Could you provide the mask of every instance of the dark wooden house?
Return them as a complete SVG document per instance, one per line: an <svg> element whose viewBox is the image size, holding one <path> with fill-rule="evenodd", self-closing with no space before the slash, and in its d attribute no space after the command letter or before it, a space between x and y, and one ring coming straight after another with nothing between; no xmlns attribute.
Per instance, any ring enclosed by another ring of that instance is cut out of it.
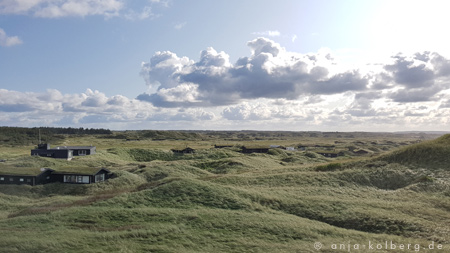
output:
<svg viewBox="0 0 450 253"><path fill-rule="evenodd" d="M83 156L88 155L95 154L96 150L96 146L58 146L54 148L50 148L50 144L39 144L37 148L32 150L31 151L31 155L34 156L34 155L39 156L57 158L65 159L70 160L75 156Z"/></svg>
<svg viewBox="0 0 450 253"><path fill-rule="evenodd" d="M107 180L110 176L110 171L104 168L73 168L69 169L63 169L52 172L52 177L51 175L52 182L70 183L75 184L88 184L100 182Z"/></svg>
<svg viewBox="0 0 450 253"><path fill-rule="evenodd" d="M268 147L247 147L243 146L242 149L242 153L268 153L269 149Z"/></svg>
<svg viewBox="0 0 450 253"><path fill-rule="evenodd" d="M334 152L330 151L317 151L319 152L315 152L326 157L330 158L334 158L339 156L339 153Z"/></svg>
<svg viewBox="0 0 450 253"><path fill-rule="evenodd" d="M224 148L233 147L233 145L214 145L214 148L219 149L220 148Z"/></svg>
<svg viewBox="0 0 450 253"><path fill-rule="evenodd" d="M49 168L35 168L13 167L8 167L6 168L0 168L0 184L8 184L25 185L29 185L33 186L39 184L43 184L51 182L51 178L53 170Z"/></svg>
<svg viewBox="0 0 450 253"><path fill-rule="evenodd" d="M58 149L65 149L72 150L73 152L73 156L82 156L91 155L96 153L96 147L94 146L59 146L55 148Z"/></svg>
<svg viewBox="0 0 450 253"><path fill-rule="evenodd" d="M51 149L49 144L39 144L37 148L31 150L31 155L34 156L38 156L56 158L71 160L73 157L73 151L68 149Z"/></svg>
<svg viewBox="0 0 450 253"><path fill-rule="evenodd" d="M178 154L187 154L194 153L195 151L195 150L189 147L186 148L181 150L177 149L171 149L172 152Z"/></svg>

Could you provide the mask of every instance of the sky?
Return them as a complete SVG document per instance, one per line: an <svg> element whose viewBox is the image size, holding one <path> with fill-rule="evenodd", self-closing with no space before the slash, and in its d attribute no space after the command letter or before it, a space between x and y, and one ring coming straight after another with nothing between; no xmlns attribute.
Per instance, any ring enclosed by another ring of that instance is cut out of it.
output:
<svg viewBox="0 0 450 253"><path fill-rule="evenodd" d="M450 36L448 32L450 2L445 0L364 0L191 0L0 0L0 126L37 127L41 126L103 128L115 130L154 129L163 130L252 130L317 131L450 131Z"/></svg>

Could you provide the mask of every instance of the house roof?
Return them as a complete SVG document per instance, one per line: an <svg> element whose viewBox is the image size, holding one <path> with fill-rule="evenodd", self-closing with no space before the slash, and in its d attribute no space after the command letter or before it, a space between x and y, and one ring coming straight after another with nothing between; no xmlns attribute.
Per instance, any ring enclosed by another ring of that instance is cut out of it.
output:
<svg viewBox="0 0 450 253"><path fill-rule="evenodd" d="M40 168L20 167L0 167L0 175L17 176L37 176L47 171L53 171L52 169L48 168Z"/></svg>
<svg viewBox="0 0 450 253"><path fill-rule="evenodd" d="M73 150L82 149L88 149L97 148L94 146L58 146L54 148L51 149L69 149Z"/></svg>
<svg viewBox="0 0 450 253"><path fill-rule="evenodd" d="M111 172L107 169L103 168L81 167L77 167L79 168L60 168L55 170L52 174L64 174L83 175L94 175L98 173L103 170L108 173L110 173Z"/></svg>
<svg viewBox="0 0 450 253"><path fill-rule="evenodd" d="M331 151L324 150L320 151L313 151L319 154L336 154L340 153L336 151Z"/></svg>
<svg viewBox="0 0 450 253"><path fill-rule="evenodd" d="M246 149L268 149L271 147L267 146L260 146L254 145L256 146L244 146L241 148Z"/></svg>

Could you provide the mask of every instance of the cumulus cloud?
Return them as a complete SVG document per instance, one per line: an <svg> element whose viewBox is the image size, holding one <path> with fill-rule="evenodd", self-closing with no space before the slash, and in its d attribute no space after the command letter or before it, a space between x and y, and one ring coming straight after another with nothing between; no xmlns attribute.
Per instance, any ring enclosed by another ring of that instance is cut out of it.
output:
<svg viewBox="0 0 450 253"><path fill-rule="evenodd" d="M387 71L391 73L396 83L408 88L416 88L433 85L434 81L434 73L430 66L426 66L429 59L426 54L421 55L417 54L414 56L409 58L401 55L394 56L395 62L391 65L386 65L385 68Z"/></svg>
<svg viewBox="0 0 450 253"><path fill-rule="evenodd" d="M364 100L367 105L378 99L398 103L412 103L441 100L440 91L450 88L450 60L434 52L424 52L411 55L396 54L385 62L368 65L363 68L348 68L341 64L329 49L323 49L316 53L302 54L288 51L279 44L269 39L260 37L246 43L252 54L248 57L241 57L233 65L229 60L229 55L224 52L218 52L211 47L201 52L199 60L195 61L185 57L180 57L171 51L158 52L147 62L142 64L141 74L149 87L156 88L156 92L149 94L142 94L137 97L138 100L149 102L158 107L186 107L225 106L239 104L244 101L260 99L276 99L298 100L306 97L305 104L319 102L320 95L328 95L352 93L356 95L352 115L378 115L372 108L360 108ZM231 108L224 114L232 118L238 108ZM378 98L367 98L367 94L377 94Z"/></svg>
<svg viewBox="0 0 450 253"><path fill-rule="evenodd" d="M385 61L359 67L349 68L341 64L330 49L322 49L315 53L302 54L288 51L275 41L265 38L257 38L247 43L250 52L249 56L239 58L232 64L228 54L210 47L200 52L198 61L167 51L156 52L148 62L142 63L141 74L150 91L142 94L133 99L120 95L108 96L103 92L89 89L80 94L63 94L57 90L49 90L39 93L22 92L0 89L0 118L3 123L12 122L24 125L28 122L62 125L80 124L117 126L115 129L148 128L148 124L165 129L264 129L370 131L398 130L398 126L413 129L420 126L429 130L449 123L450 111L450 60L435 52L422 52L411 55L397 54Z"/></svg>
<svg viewBox="0 0 450 253"><path fill-rule="evenodd" d="M350 70L338 73L333 69L334 59L328 51L322 51L313 55L304 55L287 51L277 43L271 40L261 37L247 43L252 56L239 58L234 65L230 63L228 54L209 48L201 52L199 61L196 62L185 57L179 57L170 51L158 52L146 63L142 64L141 74L149 87L158 87L158 91L153 94L141 94L138 99L152 102L155 106L170 107L183 102L183 106L211 106L235 104L244 99L275 98L297 99L300 95L333 94L349 91L365 90L368 84L368 79L360 74L358 70ZM187 97L180 93L171 92L172 95L180 94L178 98L171 96L167 99L168 88L173 89L177 87L181 87L191 86Z"/></svg>
<svg viewBox="0 0 450 253"><path fill-rule="evenodd" d="M30 14L34 16L48 18L56 18L70 16L80 16L82 17L90 15L101 15L109 17L112 16L117 16L120 10L124 7L124 3L119 0L64 0L60 1L58 0L43 0L29 1L8 0L0 2L0 13L5 14Z"/></svg>
<svg viewBox="0 0 450 253"><path fill-rule="evenodd" d="M389 77L398 89L392 91L391 93L387 96L397 102L420 102L440 99L436 95L441 91L450 87L449 83L450 71L450 61L437 53L424 52L422 53L417 53L411 56L405 56L400 54L393 57L393 63L384 66L388 76L387 81Z"/></svg>
<svg viewBox="0 0 450 253"><path fill-rule="evenodd" d="M8 36L5 31L1 28L0 29L0 46L4 47L8 47L18 45L23 43L21 39L19 37L15 36Z"/></svg>
<svg viewBox="0 0 450 253"><path fill-rule="evenodd" d="M155 5L169 7L171 1L148 1L147 5L141 6L134 6L128 0L31 0L4 0L0 2L0 14L6 14L29 15L44 18L80 17L96 15L103 16L107 18L118 16L120 16L130 20L140 20L159 17L159 15L154 13L152 7Z"/></svg>
<svg viewBox="0 0 450 253"><path fill-rule="evenodd" d="M104 125L113 126L116 124L123 124L127 129L134 128L133 124L145 124L142 122L175 121L210 121L216 119L216 115L212 112L209 112L202 109L195 109L187 108L182 110L178 109L167 109L161 110L154 107L151 104L134 99L130 99L121 95L117 95L109 97L99 91L88 89L86 92L78 94L63 94L57 90L51 89L41 93L29 92L22 92L0 89L0 112L3 124L8 124L16 125L21 122L26 126L38 124L47 125L60 125L70 126L84 124L95 124L104 127Z"/></svg>
<svg viewBox="0 0 450 253"><path fill-rule="evenodd" d="M313 116L318 111L315 111L311 108L306 108L302 106L300 102L296 101L276 101L272 102L269 100L264 99L253 102L243 102L237 105L225 107L221 114L225 119L235 121L239 120L241 121L245 120L256 121L267 120L265 121L284 120L304 120Z"/></svg>

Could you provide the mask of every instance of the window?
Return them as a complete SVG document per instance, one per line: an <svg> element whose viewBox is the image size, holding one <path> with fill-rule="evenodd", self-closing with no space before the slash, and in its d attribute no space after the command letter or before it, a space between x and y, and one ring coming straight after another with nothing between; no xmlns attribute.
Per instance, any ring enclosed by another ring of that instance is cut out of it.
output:
<svg viewBox="0 0 450 253"><path fill-rule="evenodd" d="M105 180L105 174L99 174L95 176L95 182L100 182Z"/></svg>
<svg viewBox="0 0 450 253"><path fill-rule="evenodd" d="M0 181L4 181L4 177L0 177Z"/></svg>
<svg viewBox="0 0 450 253"><path fill-rule="evenodd" d="M83 183L88 183L86 184L90 183L89 176L82 176L82 180L78 182Z"/></svg>
<svg viewBox="0 0 450 253"><path fill-rule="evenodd" d="M76 183L76 176L70 175L64 175L64 182L72 183Z"/></svg>
<svg viewBox="0 0 450 253"><path fill-rule="evenodd" d="M14 178L9 178L10 183L11 182L14 181Z"/></svg>
<svg viewBox="0 0 450 253"><path fill-rule="evenodd" d="M24 179L22 178L19 179L20 182L24 182Z"/></svg>
<svg viewBox="0 0 450 253"><path fill-rule="evenodd" d="M85 156L87 154L86 150L79 150L78 153L79 156Z"/></svg>
<svg viewBox="0 0 450 253"><path fill-rule="evenodd" d="M31 179L29 177L27 180L27 183L31 183Z"/></svg>
<svg viewBox="0 0 450 253"><path fill-rule="evenodd" d="M64 182L69 183L86 183L86 184L90 183L89 178L89 176L85 176L69 175L64 175Z"/></svg>

